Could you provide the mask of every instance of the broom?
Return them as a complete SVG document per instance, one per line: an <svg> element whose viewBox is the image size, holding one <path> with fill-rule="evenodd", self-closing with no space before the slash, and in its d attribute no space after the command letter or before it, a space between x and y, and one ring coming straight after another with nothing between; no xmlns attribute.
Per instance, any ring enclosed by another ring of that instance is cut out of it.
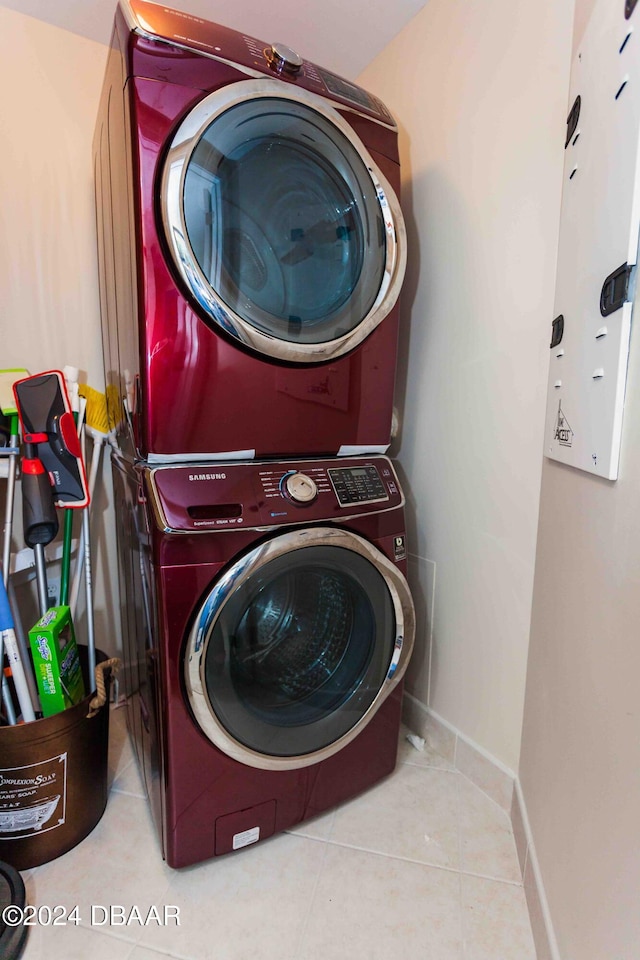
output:
<svg viewBox="0 0 640 960"><path fill-rule="evenodd" d="M112 441L116 431L109 429L106 398L103 393L85 384L80 384L78 388L79 395L86 400L85 423L85 430L90 436L94 445L88 482L89 495L92 499L101 458L102 450L106 441ZM93 591L92 587L89 513L86 509L83 514L82 528L80 536L77 559L71 592L70 607L74 616L78 598L81 577L84 567L86 595L88 648L90 661L90 676L94 677L95 667L95 638L93 614Z"/></svg>

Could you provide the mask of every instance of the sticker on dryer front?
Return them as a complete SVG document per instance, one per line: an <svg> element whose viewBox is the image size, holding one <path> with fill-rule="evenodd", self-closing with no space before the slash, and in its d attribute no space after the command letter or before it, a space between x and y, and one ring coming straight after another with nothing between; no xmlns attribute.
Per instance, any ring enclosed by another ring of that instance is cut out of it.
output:
<svg viewBox="0 0 640 960"><path fill-rule="evenodd" d="M394 539L394 560L399 561L405 559L406 555L405 536L395 536Z"/></svg>
<svg viewBox="0 0 640 960"><path fill-rule="evenodd" d="M233 835L233 849L235 850L251 844L257 842L260 836L260 828L257 826L244 831L237 834Z"/></svg>

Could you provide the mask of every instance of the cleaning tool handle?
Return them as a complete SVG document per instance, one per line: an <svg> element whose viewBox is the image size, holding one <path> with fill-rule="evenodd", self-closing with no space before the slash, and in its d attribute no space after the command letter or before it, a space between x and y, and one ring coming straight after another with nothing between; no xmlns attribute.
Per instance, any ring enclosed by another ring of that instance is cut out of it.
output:
<svg viewBox="0 0 640 960"><path fill-rule="evenodd" d="M59 602L60 605L69 605L69 592L70 570L73 529L73 512L67 508L64 515L63 534L63 553L61 567L60 593Z"/></svg>
<svg viewBox="0 0 640 960"><path fill-rule="evenodd" d="M19 704L25 722L35 721L35 715L32 704L29 690L14 631L14 624L7 593L4 583L4 579L0 576L0 628L8 661L10 667Z"/></svg>
<svg viewBox="0 0 640 960"><path fill-rule="evenodd" d="M30 653L29 646L22 622L15 587L13 580L9 579L6 587L14 622L14 630L19 651L22 662L33 709L37 713L40 709L39 696Z"/></svg>
<svg viewBox="0 0 640 960"><path fill-rule="evenodd" d="M17 464L19 456L19 422L17 413L10 415L10 446L15 449L9 454L8 471L8 480L6 490L5 517L3 532L3 551L2 555L3 575L3 581L7 586L10 569L11 551L11 539L13 524L15 489L17 470Z"/></svg>
<svg viewBox="0 0 640 960"><path fill-rule="evenodd" d="M4 580L0 577L0 632L14 629L14 623L12 614L6 589L4 584Z"/></svg>
<svg viewBox="0 0 640 960"><path fill-rule="evenodd" d="M22 464L23 527L25 543L33 549L37 544L47 545L56 537L59 525L53 497L53 490L47 473L41 461L37 458L24 458Z"/></svg>

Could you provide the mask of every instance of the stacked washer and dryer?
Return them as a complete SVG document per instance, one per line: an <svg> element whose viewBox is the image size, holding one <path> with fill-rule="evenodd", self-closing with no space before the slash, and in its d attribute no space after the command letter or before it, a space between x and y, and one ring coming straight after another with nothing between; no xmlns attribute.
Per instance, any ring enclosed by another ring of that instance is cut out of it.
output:
<svg viewBox="0 0 640 960"><path fill-rule="evenodd" d="M414 642L414 613L406 576L404 499L392 462L384 455L391 438L400 288L406 259L404 224L396 196L400 183L396 125L383 103L360 88L292 52L145 0L121 0L117 10L94 144L101 304L108 408L118 436L113 462L128 723L167 862L175 868L242 848L331 808L392 772L396 761L403 677Z"/></svg>

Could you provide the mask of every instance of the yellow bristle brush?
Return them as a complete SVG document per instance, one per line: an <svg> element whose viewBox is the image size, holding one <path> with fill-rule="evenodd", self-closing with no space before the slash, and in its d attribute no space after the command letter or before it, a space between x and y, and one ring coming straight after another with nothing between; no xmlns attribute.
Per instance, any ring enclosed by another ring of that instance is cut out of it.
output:
<svg viewBox="0 0 640 960"><path fill-rule="evenodd" d="M106 440L110 431L107 409L107 403L105 394L85 384L79 384L78 389L79 395L86 399L86 424L88 429L103 435L102 443Z"/></svg>

